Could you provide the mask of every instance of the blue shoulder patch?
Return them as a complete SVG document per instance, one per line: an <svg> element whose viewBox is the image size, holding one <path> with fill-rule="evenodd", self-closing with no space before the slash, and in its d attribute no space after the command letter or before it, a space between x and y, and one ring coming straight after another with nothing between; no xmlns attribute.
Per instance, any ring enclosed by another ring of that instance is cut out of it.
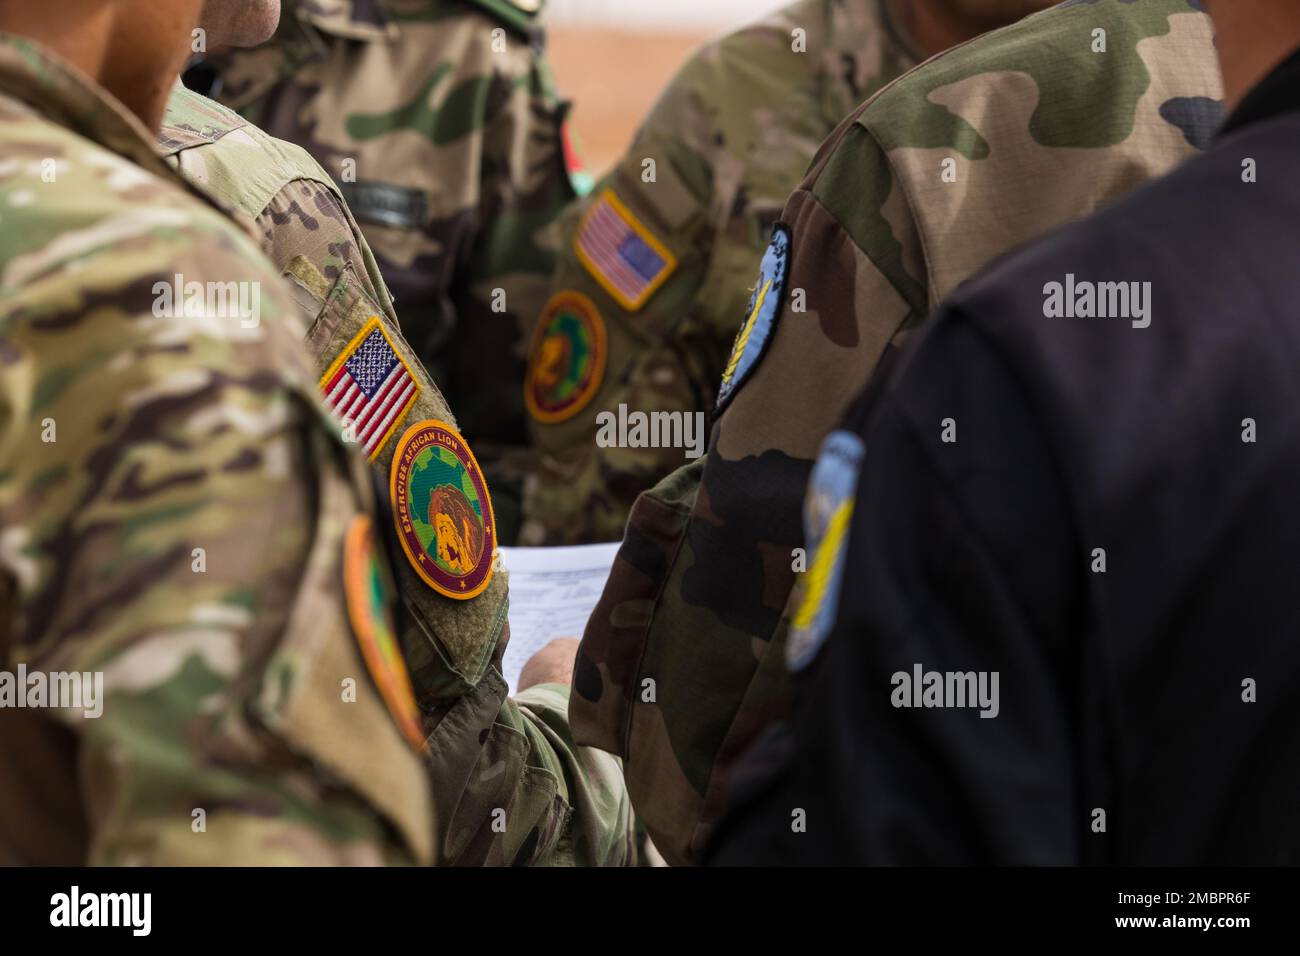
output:
<svg viewBox="0 0 1300 956"><path fill-rule="evenodd" d="M754 370L763 356L774 330L782 307L789 268L791 236L788 226L778 223L774 228L771 242L761 261L759 276L749 304L749 315L739 331L721 379L715 413L720 414Z"/></svg>
<svg viewBox="0 0 1300 956"><path fill-rule="evenodd" d="M802 670L814 659L833 625L841 591L844 559L864 449L862 439L854 433L842 430L831 433L824 442L810 479L804 507L805 539L811 563L802 580L803 593L789 631L786 650L787 664L792 672Z"/></svg>

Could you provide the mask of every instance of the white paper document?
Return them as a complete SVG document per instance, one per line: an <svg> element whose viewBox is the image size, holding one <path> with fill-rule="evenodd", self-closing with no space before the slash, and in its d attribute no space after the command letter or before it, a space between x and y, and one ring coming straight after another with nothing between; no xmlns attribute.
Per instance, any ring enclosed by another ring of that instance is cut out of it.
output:
<svg viewBox="0 0 1300 956"><path fill-rule="evenodd" d="M500 552L509 574L509 616L511 636L503 661L502 669L512 694L517 690L521 670L530 657L550 640L559 637L581 638L588 619L600 597L619 547L617 543L543 548L501 548Z"/></svg>

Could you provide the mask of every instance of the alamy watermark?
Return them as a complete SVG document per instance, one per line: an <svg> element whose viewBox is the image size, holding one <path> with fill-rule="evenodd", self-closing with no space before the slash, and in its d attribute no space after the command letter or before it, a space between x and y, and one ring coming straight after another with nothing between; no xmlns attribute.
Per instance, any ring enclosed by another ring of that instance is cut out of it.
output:
<svg viewBox="0 0 1300 956"><path fill-rule="evenodd" d="M238 318L241 328L250 329L260 326L261 310L261 283L256 281L203 282L195 281L186 282L182 274L175 274L172 282L160 281L153 284L152 291L155 297L152 310L156 318Z"/></svg>
<svg viewBox="0 0 1300 956"><path fill-rule="evenodd" d="M51 898L50 926L62 928L91 927L119 927L130 928L134 936L148 936L151 932L152 893L105 893L83 892L74 884L68 893L56 893Z"/></svg>
<svg viewBox="0 0 1300 956"><path fill-rule="evenodd" d="M1064 282L1047 282L1043 288L1044 301L1043 314L1049 318L1109 318L1130 319L1133 328L1147 328L1151 325L1152 282L1106 282L1078 281L1073 273L1066 275Z"/></svg>
<svg viewBox="0 0 1300 956"><path fill-rule="evenodd" d="M999 684L999 672L977 671L925 671L921 663L913 664L912 672L898 671L891 676L891 705L896 708L979 708L981 718L996 718L1000 711Z"/></svg>
<svg viewBox="0 0 1300 956"><path fill-rule="evenodd" d="M596 415L597 430L596 441L600 448L682 448L686 458L694 460L703 456L706 440L706 422L704 412L655 412L629 411L626 404L620 402L617 413L605 409Z"/></svg>
<svg viewBox="0 0 1300 956"><path fill-rule="evenodd" d="M25 664L19 663L16 673L0 670L0 708L46 708L82 711L84 718L98 719L103 714L103 672L29 671Z"/></svg>

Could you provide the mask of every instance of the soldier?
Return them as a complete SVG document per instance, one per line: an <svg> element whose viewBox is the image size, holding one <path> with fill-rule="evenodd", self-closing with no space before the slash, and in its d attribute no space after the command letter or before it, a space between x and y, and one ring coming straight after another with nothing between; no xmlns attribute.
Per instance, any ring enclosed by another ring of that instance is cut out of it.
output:
<svg viewBox="0 0 1300 956"><path fill-rule="evenodd" d="M1117 865L1126 866L1294 865L1300 858L1300 770L1293 756L1300 722L1300 647L1295 640L1294 542L1300 533L1300 432L1295 399L1300 193L1293 171L1300 142L1300 8L1289 0L1208 0L1232 114L1206 153L1118 204L1004 258L950 296L883 389L860 402L826 442L809 488L810 535L822 534L823 581L798 610L794 732L767 738L783 768L719 835L721 860L728 863ZM807 826L792 832L791 807L801 808Z"/></svg>
<svg viewBox="0 0 1300 956"><path fill-rule="evenodd" d="M187 177L255 221L265 252L288 279L307 329L306 339L327 402L337 411L343 408L337 388L326 391L338 369L378 350L391 357L398 376L409 376L408 396L392 385L389 403L353 412L342 433L368 457L389 508L402 463L396 453L404 433L419 423L436 422L458 434L457 422L444 398L403 337L391 299L367 243L333 180L301 147L272 138L230 110L177 84L170 99L159 141L161 150ZM429 556L423 548L405 547L392 519L382 522L405 608L400 639L421 707L430 725L456 706L477 721L460 723L462 739L444 743L444 761L459 751L479 753L478 732L498 721L528 737L535 760L543 760L577 792L603 795L599 800L584 796L572 826L593 838L576 841L580 852L602 846L598 834L616 830L620 814L629 814L616 763L596 751L578 753L566 737L568 681L542 695L533 689L510 701L498 670L507 638L507 575L496 557L490 488L485 514L470 513L476 532L475 562L446 562L445 577L423 572ZM248 39L248 25L273 2L233 4L230 0L208 0L202 21L209 44L253 44L266 37ZM435 813L449 821L457 811L465 825L475 814L452 775L437 767L436 779L449 783L435 788ZM577 858L587 863L624 861L621 845ZM480 593L461 595L460 582L483 577L475 571L491 567ZM608 818L588 824L582 817L593 812ZM224 16L241 7L231 23ZM547 724L561 736L544 734ZM492 805L478 808L490 817Z"/></svg>
<svg viewBox="0 0 1300 956"><path fill-rule="evenodd" d="M925 55L899 17L912 3L876 0L801 0L704 48L681 69L645 120L625 156L584 201L569 208L561 223L558 261L547 301L536 318L524 391L536 459L526 486L522 544L557 544L618 540L636 495L684 462L682 448L599 447L594 440L598 412L626 409L691 414L710 410L754 266L792 188L808 166L817 146L856 105Z"/></svg>
<svg viewBox="0 0 1300 956"><path fill-rule="evenodd" d="M575 195L571 174L577 166L564 129L568 105L559 100L543 52L543 34L537 22L543 0L285 0L285 16L272 42L253 50L231 50L208 58L193 83L273 136L305 147L337 182L363 229L398 305L414 352L441 385L489 471L494 472L499 524L506 544L514 540L518 508L518 463L500 461L521 452L527 441L520 384L524 371L524 327L539 312L553 260L541 232Z"/></svg>
<svg viewBox="0 0 1300 956"><path fill-rule="evenodd" d="M1000 252L1118 197L1197 152L1209 139L1221 115L1222 90L1208 21L1194 0L1068 2L938 56L864 105L826 144L787 205L761 266L753 300L720 385L715 425L706 459L675 472L638 500L605 593L587 628L576 669L570 713L577 739L623 756L633 804L660 850L673 862L693 861L722 807L728 766L784 706L786 638L794 581L806 569L810 585L823 582L802 529L803 491L820 444L854 398L944 294Z"/></svg>
<svg viewBox="0 0 1300 956"><path fill-rule="evenodd" d="M33 698L25 709L0 708L1 857L7 862L302 863L622 861L631 828L613 761L602 765L567 743L562 667L552 652L530 663L531 689L503 709L498 688L434 709L419 705L398 646L391 574L362 460L321 412L318 379L302 352L300 311L253 243L158 157L152 142L199 9L196 0L78 0L56 18L13 0L0 1L0 139L6 160L0 174L7 240L3 256L4 462L0 484L0 561L7 613L0 649L7 677L25 675L24 689L76 686L78 700ZM490 501L451 422L440 422L432 448L411 446L412 470L464 477L460 494L490 520ZM440 517L419 510L437 488L411 482L413 522ZM100 686L91 709L80 691Z"/></svg>

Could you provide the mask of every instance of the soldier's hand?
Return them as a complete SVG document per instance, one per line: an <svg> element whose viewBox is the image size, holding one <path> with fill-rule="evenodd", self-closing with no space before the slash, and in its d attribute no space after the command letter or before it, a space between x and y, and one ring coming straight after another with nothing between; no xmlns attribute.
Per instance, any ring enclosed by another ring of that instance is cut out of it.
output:
<svg viewBox="0 0 1300 956"><path fill-rule="evenodd" d="M527 661L521 672L518 691L522 691L535 685L547 683L558 683L569 685L572 679L574 663L580 642L577 638L566 637L551 640Z"/></svg>

